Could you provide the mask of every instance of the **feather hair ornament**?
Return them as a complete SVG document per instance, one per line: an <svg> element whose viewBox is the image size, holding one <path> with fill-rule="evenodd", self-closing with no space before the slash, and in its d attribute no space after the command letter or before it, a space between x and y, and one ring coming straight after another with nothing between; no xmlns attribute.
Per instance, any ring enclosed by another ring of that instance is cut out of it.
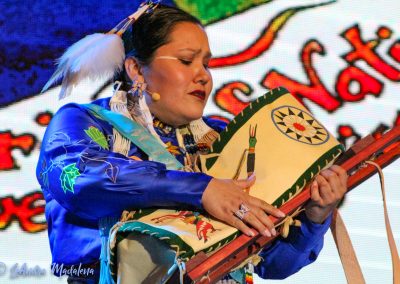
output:
<svg viewBox="0 0 400 284"><path fill-rule="evenodd" d="M59 96L59 100L70 95L74 87L79 84L82 80L86 79L97 80L95 79L110 80L116 72L122 70L125 53L122 37L123 33L143 14L147 12L151 12L158 4L160 0L157 1L147 1L141 4L138 10L123 20L115 27L107 33L96 33L85 37L69 47L57 62L57 69L41 91L44 92L57 83L62 77L62 86Z"/></svg>

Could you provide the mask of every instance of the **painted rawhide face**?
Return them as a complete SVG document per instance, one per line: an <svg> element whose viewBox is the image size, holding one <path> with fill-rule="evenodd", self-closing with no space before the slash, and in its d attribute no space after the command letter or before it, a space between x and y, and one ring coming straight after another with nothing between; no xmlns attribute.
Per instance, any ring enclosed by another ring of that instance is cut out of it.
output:
<svg viewBox="0 0 400 284"><path fill-rule="evenodd" d="M272 111L271 116L273 122L278 129L285 135L290 138L300 142L312 145L319 145L325 143L329 138L329 134L325 128L312 116L308 113L298 108L291 106L282 106Z"/></svg>

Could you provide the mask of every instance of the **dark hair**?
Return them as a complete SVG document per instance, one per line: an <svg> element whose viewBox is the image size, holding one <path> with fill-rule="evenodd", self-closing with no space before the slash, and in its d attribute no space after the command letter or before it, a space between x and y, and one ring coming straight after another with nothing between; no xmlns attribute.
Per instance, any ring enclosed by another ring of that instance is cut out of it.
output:
<svg viewBox="0 0 400 284"><path fill-rule="evenodd" d="M160 4L159 6L155 8L153 12L142 15L132 26L131 31L124 34L124 43L127 56L133 56L140 61L141 64L148 65L152 61L154 53L159 47L169 42L169 35L176 24L182 22L190 22L202 26L199 20L181 9Z"/></svg>

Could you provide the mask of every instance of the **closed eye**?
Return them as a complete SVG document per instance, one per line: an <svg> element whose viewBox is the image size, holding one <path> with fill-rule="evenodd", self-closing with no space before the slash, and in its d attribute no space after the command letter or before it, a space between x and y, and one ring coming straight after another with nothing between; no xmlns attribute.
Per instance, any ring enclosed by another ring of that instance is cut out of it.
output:
<svg viewBox="0 0 400 284"><path fill-rule="evenodd" d="M192 61L183 59L179 59L180 62L185 65L189 65L193 62Z"/></svg>
<svg viewBox="0 0 400 284"><path fill-rule="evenodd" d="M180 59L178 60L183 64L188 66L192 64L193 61L192 60ZM209 69L209 63L207 62L208 63L204 63L203 65L205 69Z"/></svg>

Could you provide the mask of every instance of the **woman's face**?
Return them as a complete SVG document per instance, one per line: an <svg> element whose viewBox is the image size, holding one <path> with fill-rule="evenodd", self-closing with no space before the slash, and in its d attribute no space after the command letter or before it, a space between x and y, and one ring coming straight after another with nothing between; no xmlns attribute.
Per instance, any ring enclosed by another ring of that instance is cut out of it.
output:
<svg viewBox="0 0 400 284"><path fill-rule="evenodd" d="M141 72L147 85L147 90L151 92L155 92L159 93L161 97L159 101L154 102L149 100L149 107L151 112L162 121L174 126L178 126L186 124L201 117L212 88L212 80L208 65L211 55L207 36L203 28L196 24L188 22L182 22L175 25L170 34L168 43L158 48L155 52L152 62L148 65L141 68Z"/></svg>

